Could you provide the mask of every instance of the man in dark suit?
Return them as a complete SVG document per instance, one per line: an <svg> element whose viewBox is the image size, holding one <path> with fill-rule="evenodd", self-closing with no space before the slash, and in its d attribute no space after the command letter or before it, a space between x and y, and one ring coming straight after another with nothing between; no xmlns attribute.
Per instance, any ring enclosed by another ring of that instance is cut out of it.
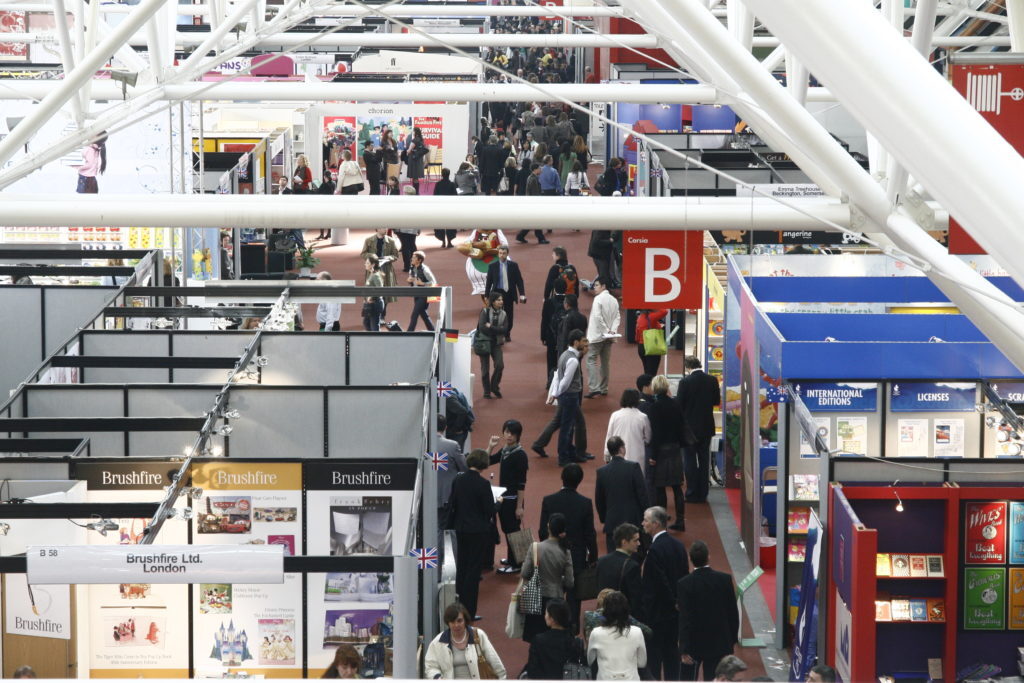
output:
<svg viewBox="0 0 1024 683"><path fill-rule="evenodd" d="M690 546L689 555L694 567L693 571L679 580L677 588L679 617L679 651L682 657L683 667L682 674L684 679L696 681L699 668L703 670L704 681L714 678L717 665L722 658L733 653L734 646L738 641L739 615L735 590L731 575L711 569L708 565L709 552L706 544L698 539Z"/></svg>
<svg viewBox="0 0 1024 683"><path fill-rule="evenodd" d="M623 593L629 601L631 614L637 618L642 610L641 568L634 557L640 545L640 530L638 526L628 523L623 523L618 526L612 534L616 549L598 560L597 569L597 588L599 592L608 587Z"/></svg>
<svg viewBox="0 0 1024 683"><path fill-rule="evenodd" d="M574 575L579 576L579 572L585 567L596 563L598 556L592 501L576 491L583 478L583 471L578 464L570 463L562 469L561 476L563 487L559 492L545 496L542 500L539 535L541 542L548 537L548 519L552 514L561 513L565 516L567 523L566 537L573 565ZM571 593L568 601L573 619L574 628L578 630L580 603Z"/></svg>
<svg viewBox="0 0 1024 683"><path fill-rule="evenodd" d="M367 183L370 195L379 195L381 187L381 162L382 156L379 148L375 150L373 140L367 139L364 143L362 158L364 162Z"/></svg>
<svg viewBox="0 0 1024 683"><path fill-rule="evenodd" d="M482 477L482 472L489 467L490 457L486 450L476 449L467 458L468 471L455 478L450 499L450 527L456 531L456 591L460 601L471 615L476 615L479 589L488 543L493 550L493 521L495 507L490 482Z"/></svg>
<svg viewBox="0 0 1024 683"><path fill-rule="evenodd" d="M506 340L511 340L510 335L513 326L514 308L517 301L525 304L527 300L523 278L518 264L508 259L509 249L507 245L500 245L498 249L498 260L494 261L488 266L484 296L488 297L493 290L499 290L504 292L503 301L503 307L507 314L508 324Z"/></svg>
<svg viewBox="0 0 1024 683"><path fill-rule="evenodd" d="M683 366L689 371L686 377L679 382L678 399L682 407L685 423L689 430L684 432L684 440L690 440L692 431L692 443L684 443L684 462L687 487L686 494L686 502L706 502L709 489L710 442L715 433L715 424L713 414L714 407L720 404L721 398L719 383L716 378L705 373L701 368L701 361L694 356L686 356Z"/></svg>
<svg viewBox="0 0 1024 683"><path fill-rule="evenodd" d="M648 669L654 680L679 681L678 613L676 608L678 580L689 573L689 565L685 548L681 542L670 536L666 529L670 517L664 507L656 506L647 509L644 514L643 530L653 538L642 568L642 583L644 608L642 621L651 627L653 634L651 648L648 652Z"/></svg>
<svg viewBox="0 0 1024 683"><path fill-rule="evenodd" d="M597 470L597 478L595 492L595 506L606 536L606 547L610 554L619 547L613 538L613 533L620 524L627 522L638 527L642 523L643 513L648 504L648 500L644 476L638 463L624 459L625 447L622 437L614 436L607 441L607 449L611 456L610 462Z"/></svg>

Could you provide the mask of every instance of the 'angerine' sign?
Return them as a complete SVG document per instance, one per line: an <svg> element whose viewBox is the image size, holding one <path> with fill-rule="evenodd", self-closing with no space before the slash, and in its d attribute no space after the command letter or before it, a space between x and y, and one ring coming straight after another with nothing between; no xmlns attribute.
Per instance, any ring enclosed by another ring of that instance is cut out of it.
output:
<svg viewBox="0 0 1024 683"><path fill-rule="evenodd" d="M135 546L88 546L29 546L27 550L27 571L29 584L74 584L167 583L177 584L194 583L245 583L258 584L283 583L283 545L254 546L199 546L157 545Z"/></svg>

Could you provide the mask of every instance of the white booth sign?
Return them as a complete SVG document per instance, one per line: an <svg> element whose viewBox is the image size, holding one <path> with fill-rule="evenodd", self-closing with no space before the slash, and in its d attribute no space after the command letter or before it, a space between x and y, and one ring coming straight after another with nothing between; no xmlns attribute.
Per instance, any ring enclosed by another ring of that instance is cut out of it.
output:
<svg viewBox="0 0 1024 683"><path fill-rule="evenodd" d="M213 546L29 546L27 550L27 575L30 584L204 583L239 583L256 584L283 583L283 546L268 545L264 547Z"/></svg>

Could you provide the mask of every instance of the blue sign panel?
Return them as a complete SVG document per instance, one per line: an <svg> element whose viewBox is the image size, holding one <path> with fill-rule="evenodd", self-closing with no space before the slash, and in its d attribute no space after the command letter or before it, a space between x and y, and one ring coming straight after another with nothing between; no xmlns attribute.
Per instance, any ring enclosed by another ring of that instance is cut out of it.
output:
<svg viewBox="0 0 1024 683"><path fill-rule="evenodd" d="M1024 382L1014 381L991 381L990 384L992 388L1001 399L1012 403L1024 403Z"/></svg>
<svg viewBox="0 0 1024 683"><path fill-rule="evenodd" d="M976 383L941 383L901 382L892 384L890 392L890 409L894 412L974 412L976 403Z"/></svg>
<svg viewBox="0 0 1024 683"><path fill-rule="evenodd" d="M878 387L876 383L855 383L851 382L837 383L804 383L796 384L794 388L810 412L875 412L877 408Z"/></svg>

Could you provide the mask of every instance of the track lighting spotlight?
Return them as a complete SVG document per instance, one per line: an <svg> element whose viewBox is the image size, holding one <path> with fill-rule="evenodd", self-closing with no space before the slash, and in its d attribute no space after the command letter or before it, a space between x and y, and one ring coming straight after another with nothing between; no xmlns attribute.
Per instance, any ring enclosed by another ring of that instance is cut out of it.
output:
<svg viewBox="0 0 1024 683"><path fill-rule="evenodd" d="M223 425L217 430L217 434L223 436L228 436L232 433L233 429L230 425Z"/></svg>

